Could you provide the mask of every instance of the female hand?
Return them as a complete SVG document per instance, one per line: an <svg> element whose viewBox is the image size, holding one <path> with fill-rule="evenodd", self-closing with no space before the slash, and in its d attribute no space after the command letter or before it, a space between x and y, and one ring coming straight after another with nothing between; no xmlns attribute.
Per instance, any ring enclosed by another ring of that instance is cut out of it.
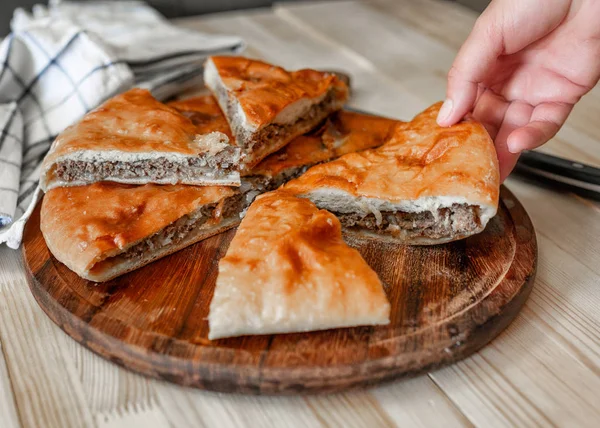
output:
<svg viewBox="0 0 600 428"><path fill-rule="evenodd" d="M553 137L564 123L576 102L596 85L600 77L600 0L494 0L477 21L471 33L461 48L449 72L448 78L447 97L437 119L440 126L449 126L459 121L469 112L484 125L494 140L499 158L501 181L513 170L521 150L537 148Z"/></svg>

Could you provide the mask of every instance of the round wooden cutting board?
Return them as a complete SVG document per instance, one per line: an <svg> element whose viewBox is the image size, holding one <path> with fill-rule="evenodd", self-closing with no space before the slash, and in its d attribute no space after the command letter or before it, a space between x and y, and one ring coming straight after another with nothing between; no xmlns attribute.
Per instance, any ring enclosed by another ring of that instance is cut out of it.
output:
<svg viewBox="0 0 600 428"><path fill-rule="evenodd" d="M31 290L44 311L70 336L99 355L134 371L184 385L218 391L269 394L329 392L417 374L437 368L467 356L485 345L510 323L524 303L532 287L537 263L537 246L533 226L522 206L508 190L502 187L499 212L482 234L454 243L428 247L406 246L355 239L351 242L381 277L392 305L391 322L388 326L349 328L310 333L246 337L209 341L207 316L217 273L218 261L225 253L235 230L220 234L107 283L97 284L81 279L53 257L49 252L40 231L39 205L26 227L23 248Z"/></svg>

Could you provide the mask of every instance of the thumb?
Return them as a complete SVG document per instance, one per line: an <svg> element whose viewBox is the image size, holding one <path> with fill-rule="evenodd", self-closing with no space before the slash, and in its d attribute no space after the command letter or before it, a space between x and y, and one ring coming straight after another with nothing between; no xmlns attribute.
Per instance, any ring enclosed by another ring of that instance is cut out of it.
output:
<svg viewBox="0 0 600 428"><path fill-rule="evenodd" d="M473 110L477 98L479 86L485 79L489 71L492 70L503 50L503 39L500 26L494 22L490 14L484 13L478 20L469 36L461 48L448 74L446 99L439 113L437 121L440 126L450 126L458 122L469 112Z"/></svg>

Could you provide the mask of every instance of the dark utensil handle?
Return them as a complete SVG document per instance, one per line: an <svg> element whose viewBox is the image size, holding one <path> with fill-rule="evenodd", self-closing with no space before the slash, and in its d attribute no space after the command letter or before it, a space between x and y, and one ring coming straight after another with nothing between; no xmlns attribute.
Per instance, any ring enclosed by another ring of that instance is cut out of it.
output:
<svg viewBox="0 0 600 428"><path fill-rule="evenodd" d="M543 153L535 151L526 151L521 154L518 162L518 166L525 166L529 168L546 172L555 176L559 176L585 183L600 186L600 169L592 166Z"/></svg>
<svg viewBox="0 0 600 428"><path fill-rule="evenodd" d="M523 152L516 166L515 172L542 185L545 183L549 185L554 189L561 189L575 193L587 198L596 200L600 200L600 170L594 167L565 159L537 152Z"/></svg>

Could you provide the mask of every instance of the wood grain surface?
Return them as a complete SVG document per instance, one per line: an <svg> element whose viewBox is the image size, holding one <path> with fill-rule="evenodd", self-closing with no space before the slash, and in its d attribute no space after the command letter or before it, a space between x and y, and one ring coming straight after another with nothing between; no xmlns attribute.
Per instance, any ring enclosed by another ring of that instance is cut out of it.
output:
<svg viewBox="0 0 600 428"><path fill-rule="evenodd" d="M68 334L83 345L111 361L138 372L180 384L216 391L267 394L284 394L330 392L416 374L439 367L465 357L489 342L515 317L530 292L535 274L537 255L535 231L523 207L507 189L502 188L500 211L483 233L461 241L439 246L403 246L353 236L347 238L379 275L392 305L391 322L388 326L349 328L310 333L243 337L209 341L207 317L216 279L218 261L224 254L236 230L220 234L107 283L97 284L80 278L50 254L39 229L39 207L26 227L23 246L23 256L33 294L46 313Z"/></svg>
<svg viewBox="0 0 600 428"><path fill-rule="evenodd" d="M600 203L532 182L522 181L518 176L507 179L507 185L525 207L535 226L539 249L539 264L532 293L512 324L491 343L469 357L447 367L414 378L370 388L329 395L276 397L212 393L140 376L106 360L70 339L43 313L29 289L20 253L2 246L0 252L0 427L111 428L141 426L149 428L186 427L396 427L526 427L553 426L597 428L600 420L600 263ZM186 18L174 22L179 26L209 33L236 33L249 44L245 53L292 68L311 67L341 70L352 74L354 91L352 106L405 120L445 95L445 75L437 71L448 66L447 56L438 57L441 67L429 70L429 46L444 47L454 55L478 16L455 2L440 0L371 0L353 1L286 3L275 8ZM540 150L600 167L600 87L596 88L577 105L559 134ZM328 23L342 21L358 31L347 32L337 26L330 31ZM418 55L405 55L409 39ZM315 22L314 14L330 17Z"/></svg>

